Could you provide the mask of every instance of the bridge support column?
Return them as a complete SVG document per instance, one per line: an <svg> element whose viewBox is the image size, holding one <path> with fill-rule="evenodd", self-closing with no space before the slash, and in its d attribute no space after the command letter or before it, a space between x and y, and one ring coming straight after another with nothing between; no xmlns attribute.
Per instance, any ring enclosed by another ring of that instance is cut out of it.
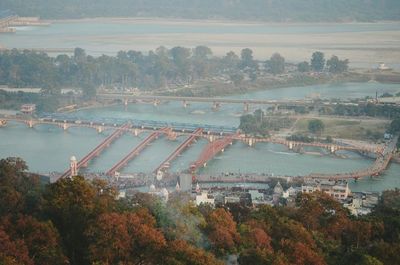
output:
<svg viewBox="0 0 400 265"><path fill-rule="evenodd" d="M249 103L245 102L247 103L244 103L244 111L245 113L249 112Z"/></svg>
<svg viewBox="0 0 400 265"><path fill-rule="evenodd" d="M279 108L279 107L276 103L274 106L274 112L278 112Z"/></svg>
<svg viewBox="0 0 400 265"><path fill-rule="evenodd" d="M214 140L214 136L213 135L209 135L208 139L209 139L210 142L213 142Z"/></svg>
<svg viewBox="0 0 400 265"><path fill-rule="evenodd" d="M35 123L31 120L30 119L27 123L29 127L29 128L33 128L34 124Z"/></svg>
<svg viewBox="0 0 400 265"><path fill-rule="evenodd" d="M187 108L188 104L187 104L186 100L182 102L184 108Z"/></svg>
<svg viewBox="0 0 400 265"><path fill-rule="evenodd" d="M169 129L167 133L167 138L170 140L176 140L177 136L176 132L175 132L171 129Z"/></svg>
<svg viewBox="0 0 400 265"><path fill-rule="evenodd" d="M139 130L138 129L134 129L134 135L137 136L139 135Z"/></svg>
<svg viewBox="0 0 400 265"><path fill-rule="evenodd" d="M0 127L2 127L6 126L7 122L6 120L0 120Z"/></svg>
<svg viewBox="0 0 400 265"><path fill-rule="evenodd" d="M335 153L337 150L336 146L335 145L331 145L330 147L330 151L331 153Z"/></svg>
<svg viewBox="0 0 400 265"><path fill-rule="evenodd" d="M220 103L218 102L213 102L212 110L214 111L218 111L220 107Z"/></svg>
<svg viewBox="0 0 400 265"><path fill-rule="evenodd" d="M161 102L158 100L155 100L154 99L153 104L156 108L159 104Z"/></svg>
<svg viewBox="0 0 400 265"><path fill-rule="evenodd" d="M102 133L103 131L103 127L102 126L98 126L97 128L96 126L96 129L98 133Z"/></svg>
<svg viewBox="0 0 400 265"><path fill-rule="evenodd" d="M293 150L294 145L293 142L289 142L288 146L290 150Z"/></svg>
<svg viewBox="0 0 400 265"><path fill-rule="evenodd" d="M248 144L250 147L253 146L254 142L253 138L249 138L247 142L248 142Z"/></svg>
<svg viewBox="0 0 400 265"><path fill-rule="evenodd" d="M64 123L63 123L62 127L65 132L68 128L68 124Z"/></svg>
<svg viewBox="0 0 400 265"><path fill-rule="evenodd" d="M125 98L124 102L125 108L128 104L128 100L126 99Z"/></svg>

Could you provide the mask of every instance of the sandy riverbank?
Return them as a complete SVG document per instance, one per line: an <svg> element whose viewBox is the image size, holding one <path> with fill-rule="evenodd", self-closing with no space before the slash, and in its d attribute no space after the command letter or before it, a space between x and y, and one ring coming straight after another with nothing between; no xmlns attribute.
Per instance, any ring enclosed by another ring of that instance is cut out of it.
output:
<svg viewBox="0 0 400 265"><path fill-rule="evenodd" d="M45 43L47 48L69 48L82 47L90 54L97 56L104 54L114 55L120 50L138 50L146 52L161 46L171 47L176 46L194 47L198 45L206 45L213 49L215 55L221 56L232 50L239 54L241 50L246 47L253 49L255 58L262 60L269 58L274 52L279 52L290 62L308 61L312 53L317 50L325 52L327 58L334 54L342 58L348 58L353 67L376 67L381 60L391 67L400 67L400 22L358 23L269 23L254 21L198 20L178 19L132 18L91 18L89 19L57 20L51 21L53 25L46 29L33 29L28 32L19 32L13 36L5 36L1 41L1 45L11 48L36 48L43 47ZM37 38L34 31L38 32Z"/></svg>

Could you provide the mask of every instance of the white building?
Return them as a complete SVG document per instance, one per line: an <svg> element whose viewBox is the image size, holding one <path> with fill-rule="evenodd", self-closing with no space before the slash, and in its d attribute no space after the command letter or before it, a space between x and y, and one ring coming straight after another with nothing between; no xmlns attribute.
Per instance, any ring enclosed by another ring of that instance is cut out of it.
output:
<svg viewBox="0 0 400 265"><path fill-rule="evenodd" d="M30 114L34 113L36 109L36 105L34 104L23 104L21 107L20 111L25 114Z"/></svg>
<svg viewBox="0 0 400 265"><path fill-rule="evenodd" d="M328 194L329 195L334 198L339 200L343 200L347 199L351 192L347 181L321 180L310 180L308 181L304 181L306 182L302 185L302 189L301 189L303 193L311 193L317 191L321 191Z"/></svg>
<svg viewBox="0 0 400 265"><path fill-rule="evenodd" d="M224 198L224 202L225 204L230 203L235 204L240 203L240 198L239 196L235 196L231 195L233 196L225 196Z"/></svg>
<svg viewBox="0 0 400 265"><path fill-rule="evenodd" d="M213 196L208 194L208 192L201 192L201 193L196 195L196 204L197 206L201 204L211 204L213 207L215 203L215 200Z"/></svg>

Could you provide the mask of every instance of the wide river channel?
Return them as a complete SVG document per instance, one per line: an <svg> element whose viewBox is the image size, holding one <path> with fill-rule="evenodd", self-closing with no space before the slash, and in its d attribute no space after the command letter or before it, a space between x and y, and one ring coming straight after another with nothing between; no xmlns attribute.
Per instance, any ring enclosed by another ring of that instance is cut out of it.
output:
<svg viewBox="0 0 400 265"><path fill-rule="evenodd" d="M313 51L320 50L326 54L326 58L330 58L333 54L350 60L351 67L376 67L380 61L393 68L400 69L400 22L354 23L260 23L221 21L145 19L85 19L68 21L54 21L49 27L18 27L15 34L0 34L0 47L26 49L41 49L64 52L79 47L83 48L90 54L97 56L104 54L114 55L120 50L138 50L146 53L160 46L170 47L177 46L194 47L198 45L208 45L216 55L221 56L232 50L239 54L242 49L246 47L253 49L256 59L267 60L273 53L278 52L290 62L308 61Z"/></svg>
<svg viewBox="0 0 400 265"><path fill-rule="evenodd" d="M39 173L62 172L67 168L70 156L75 155L79 160L110 134L111 130L107 130L99 134L94 129L73 127L65 131L55 126L47 125L36 125L33 129L29 129L25 124L11 122L6 127L0 128L0 157L16 156L21 157L28 162L30 171ZM300 154L288 151L286 147L279 145L259 143L252 148L240 142L236 142L223 153L210 162L206 168L201 169L199 173L210 174L219 174L228 172L241 173L264 173L278 175L290 175L294 176L320 172L321 173L347 172L367 167L374 161L353 153L348 153L346 159L330 155L324 156L305 154ZM82 110L69 115L86 120L101 118L108 118L148 120L231 126L239 126L239 117L243 111L243 105L222 105L219 111L212 111L210 104L196 103L184 108L181 102L168 102L155 107L150 104L129 104L126 109L123 105L96 109ZM322 98L357 98L375 95L376 90L380 94L385 92L396 93L400 91L400 87L396 85L373 83L349 83L337 85L320 85L304 87L293 87L255 92L229 97L240 98L277 99L289 98L294 99L303 98L312 93L319 93ZM174 141L161 137L148 146L141 154L124 168L122 173L152 172L185 138L183 136ZM131 134L126 134L117 140L97 158L90 163L88 170L92 172L105 172L137 145L146 137L147 133L143 133L136 137ZM381 191L389 188L400 187L400 165L393 163L382 176L372 179L368 178L355 182L351 181L351 188L356 191ZM197 158L207 141L202 139L189 148L172 163L170 170L174 172L183 172Z"/></svg>

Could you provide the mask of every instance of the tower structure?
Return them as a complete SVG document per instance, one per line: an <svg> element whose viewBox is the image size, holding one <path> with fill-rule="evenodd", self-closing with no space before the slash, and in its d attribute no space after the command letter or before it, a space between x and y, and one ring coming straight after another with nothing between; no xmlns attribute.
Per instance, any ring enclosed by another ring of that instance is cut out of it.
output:
<svg viewBox="0 0 400 265"><path fill-rule="evenodd" d="M70 169L71 173L70 177L72 178L72 177L77 175L78 174L77 161L76 157L74 156L73 155L70 159Z"/></svg>

